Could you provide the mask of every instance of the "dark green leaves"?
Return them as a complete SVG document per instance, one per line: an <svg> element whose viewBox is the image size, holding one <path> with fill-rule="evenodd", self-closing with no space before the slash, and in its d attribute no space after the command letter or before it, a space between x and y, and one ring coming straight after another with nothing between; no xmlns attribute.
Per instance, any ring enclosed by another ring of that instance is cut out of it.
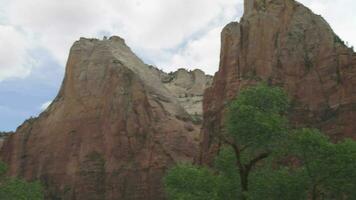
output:
<svg viewBox="0 0 356 200"><path fill-rule="evenodd" d="M236 165L237 160L236 159L235 155L232 148L228 147L224 147L222 148L221 148L219 153L215 160L215 169L217 176L217 189L218 199L225 200L237 200L241 193L240 184L240 177L239 171Z"/></svg>
<svg viewBox="0 0 356 200"><path fill-rule="evenodd" d="M350 197L346 199L352 199L356 197L356 141L348 140L334 144L324 135L317 130L311 129L302 129L296 131L291 137L289 154L296 157L301 163L300 169L304 170L307 185L309 190L307 192L311 195L316 196L316 199L322 198L335 199L345 199L345 197Z"/></svg>
<svg viewBox="0 0 356 200"><path fill-rule="evenodd" d="M0 181L2 179L5 174L7 170L7 166L2 162L0 160Z"/></svg>
<svg viewBox="0 0 356 200"><path fill-rule="evenodd" d="M259 85L254 87L250 87L241 91L237 99L231 103L230 110L234 111L241 106L248 106L256 108L262 112L271 113L282 113L286 112L289 106L288 98L285 92L281 88L275 87L270 87L264 84Z"/></svg>
<svg viewBox="0 0 356 200"><path fill-rule="evenodd" d="M239 173L236 164L235 156L231 148L222 148L215 160L215 166L213 169L185 164L181 164L174 167L169 171L164 179L164 182L167 195L170 200L236 200L241 193L239 185L240 184Z"/></svg>
<svg viewBox="0 0 356 200"><path fill-rule="evenodd" d="M168 198L174 200L217 200L216 178L210 170L206 168L196 167L191 165L185 164L181 164L171 169L165 178L164 181Z"/></svg>
<svg viewBox="0 0 356 200"><path fill-rule="evenodd" d="M215 160L214 166L210 169L189 165L180 165L170 170L165 180L166 190L170 200L262 200L302 200L306 199L317 200L351 200L356 199L356 141L348 140L333 144L326 135L315 129L307 129L291 130L285 117L288 107L288 99L286 95L281 89L269 87L265 85L260 85L243 90L237 98L229 104L228 114L225 123L226 132L220 134L223 144Z"/></svg>
<svg viewBox="0 0 356 200"><path fill-rule="evenodd" d="M237 99L230 104L226 124L228 134L232 136L239 145L250 145L251 148L258 149L262 148L266 150L274 147L276 142L280 142L287 132L287 121L283 114L288 110L288 99L285 93L280 88L273 88L263 85L258 86L249 88L242 91Z"/></svg>
<svg viewBox="0 0 356 200"><path fill-rule="evenodd" d="M0 199L13 200L42 200L43 198L43 192L41 184L38 182L29 183L19 179L8 179L5 183L1 184L0 189Z"/></svg>
<svg viewBox="0 0 356 200"><path fill-rule="evenodd" d="M43 190L41 185L39 182L35 182L29 183L23 180L16 178L3 177L6 172L7 167L6 166L3 162L0 162L0 199L9 200L41 200L44 198L43 194Z"/></svg>

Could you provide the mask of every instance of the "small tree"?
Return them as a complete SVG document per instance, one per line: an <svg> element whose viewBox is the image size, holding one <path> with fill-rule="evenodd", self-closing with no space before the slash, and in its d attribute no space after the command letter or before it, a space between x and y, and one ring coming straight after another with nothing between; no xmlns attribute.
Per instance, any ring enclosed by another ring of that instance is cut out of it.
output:
<svg viewBox="0 0 356 200"><path fill-rule="evenodd" d="M9 200L41 200L44 198L43 194L43 190L41 185L39 182L35 182L29 183L23 180L17 178L13 178L7 177L5 175L7 169L6 165L2 162L0 160L0 199Z"/></svg>

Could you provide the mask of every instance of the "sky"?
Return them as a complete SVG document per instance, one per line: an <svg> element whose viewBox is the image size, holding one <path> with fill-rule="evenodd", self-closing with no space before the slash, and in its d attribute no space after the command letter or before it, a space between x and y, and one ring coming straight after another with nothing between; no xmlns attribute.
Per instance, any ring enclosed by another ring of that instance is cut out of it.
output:
<svg viewBox="0 0 356 200"><path fill-rule="evenodd" d="M9 131L14 130L26 119L32 116L36 116L47 107L57 94L62 81L67 57L72 43L81 37L100 38L104 36L118 35L123 37L136 54L148 64L154 65L167 72L182 68L192 69L199 68L210 74L214 74L218 68L220 45L220 31L229 22L239 20L243 12L243 0L59 0L0 0L0 131ZM300 0L300 2L311 8L315 13L320 14L329 22L337 34L351 46L356 46L356 0Z"/></svg>

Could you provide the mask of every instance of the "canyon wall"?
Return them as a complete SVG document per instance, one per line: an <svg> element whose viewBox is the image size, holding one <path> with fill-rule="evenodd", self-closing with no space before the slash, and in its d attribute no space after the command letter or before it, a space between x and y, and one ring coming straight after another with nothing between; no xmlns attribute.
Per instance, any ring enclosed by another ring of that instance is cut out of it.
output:
<svg viewBox="0 0 356 200"><path fill-rule="evenodd" d="M240 22L232 22L223 29L221 36L221 50L219 71L215 75L212 87L205 92L203 105L204 117L200 157L197 159L202 163L211 163L213 157L221 145L219 134L222 130L226 106L232 99L236 97L242 88L262 81L268 84L282 87L286 90L292 102L293 109L290 118L293 126L298 127L303 126L319 128L333 139L338 140L347 137L356 138L356 56L352 48L348 48L344 43L333 31L326 21L301 4L293 0L245 0L245 12Z"/></svg>
<svg viewBox="0 0 356 200"><path fill-rule="evenodd" d="M196 124L201 124L202 122L203 111L202 108L203 97L205 89L211 86L212 81L213 77L205 74L202 70L196 69L192 71L189 71L185 69L181 68L174 72L168 73L155 69L160 77L163 84L178 100L179 102L192 117Z"/></svg>
<svg viewBox="0 0 356 200"><path fill-rule="evenodd" d="M109 39L100 40L82 38L73 45L68 59L64 81L57 97L47 109L37 118L29 119L17 129L16 133L9 136L4 143L0 155L2 160L9 164L9 175L23 177L29 180L40 179L46 188L46 199L91 200L115 200L119 199L132 200L157 200L164 199L162 180L166 170L178 162L191 162L198 150L198 140L200 127L189 113L189 106L182 105L178 97L184 93L202 95L205 88L205 74L199 71L196 79L192 79L187 87L175 86L174 82L180 80L179 75L175 76L169 81L163 81L161 75L156 70L142 62L130 49L121 38L114 36ZM200 100L200 107L193 109L201 115L202 109ZM196 72L181 72L193 76ZM187 96L185 100L189 101L191 96ZM166 89L173 86L178 89ZM164 85L168 83L170 87ZM174 92L179 89L179 93Z"/></svg>
<svg viewBox="0 0 356 200"><path fill-rule="evenodd" d="M58 95L49 107L36 118L31 118L21 125L14 134L8 136L1 147L0 158L9 165L9 175L23 177L29 180L39 179L44 183L47 199L82 200L165 200L162 184L162 179L167 169L179 162L192 162L195 157L198 163L210 164L221 145L219 135L223 129L226 105L237 96L242 88L262 82L285 88L291 100L292 106L290 118L293 126L297 127L304 126L320 128L335 141L347 137L356 138L356 54L333 31L325 20L294 0L245 0L245 12L240 22L232 22L223 29L221 36L221 50L219 70L213 78L200 70L190 71L183 69L170 73L166 73L144 63L131 51L122 38L115 36L103 40L82 38L73 45L68 59L64 81Z"/></svg>

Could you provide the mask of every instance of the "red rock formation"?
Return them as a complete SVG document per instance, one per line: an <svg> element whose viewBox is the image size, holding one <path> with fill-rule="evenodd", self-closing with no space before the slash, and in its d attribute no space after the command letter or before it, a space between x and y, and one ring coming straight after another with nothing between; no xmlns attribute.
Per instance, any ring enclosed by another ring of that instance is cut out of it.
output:
<svg viewBox="0 0 356 200"><path fill-rule="evenodd" d="M203 105L204 115L200 161L204 163L210 163L220 145L218 137L223 123L225 104L238 95L241 88L263 80L271 84L283 87L288 93L293 102L294 110L291 117L293 125L318 127L334 139L340 139L346 137L356 138L356 55L350 48L346 47L322 17L314 14L310 10L294 0L245 0L245 12L240 22L234 22L227 25L222 32L222 41L220 67L214 78L213 85L205 93Z"/></svg>
<svg viewBox="0 0 356 200"><path fill-rule="evenodd" d="M202 112L203 114L202 105L204 92L206 88L210 87L213 77L209 75L207 75L202 71L198 69L191 71L182 68L175 71L177 72L166 73L157 69L156 70L160 77L165 87L176 97L178 101L185 109L194 119L196 124L200 124L202 121Z"/></svg>
<svg viewBox="0 0 356 200"><path fill-rule="evenodd" d="M199 127L193 124L188 114L180 105L177 100L162 84L159 76L132 53L121 38L113 37L108 40L85 39L83 38L73 44L68 61L64 81L58 96L45 112L37 118L28 120L13 134L5 141L0 155L3 160L9 164L9 174L22 176L28 179L41 179L46 186L48 194L47 199L92 200L157 200L164 199L161 180L167 168L179 161L192 161L198 146L197 138L199 133Z"/></svg>

